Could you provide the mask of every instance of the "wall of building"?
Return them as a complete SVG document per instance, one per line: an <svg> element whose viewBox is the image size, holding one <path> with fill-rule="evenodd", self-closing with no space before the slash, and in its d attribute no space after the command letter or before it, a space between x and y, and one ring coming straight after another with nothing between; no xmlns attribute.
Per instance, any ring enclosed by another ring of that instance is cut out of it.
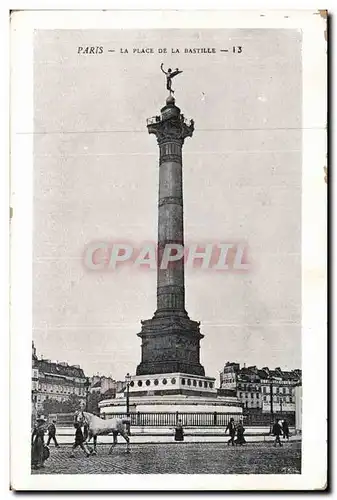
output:
<svg viewBox="0 0 337 500"><path fill-rule="evenodd" d="M61 402L66 400L72 395L76 396L82 401L86 401L86 388L87 380L81 368L77 365L69 365L66 363L56 363L48 360L38 359L34 343L32 346L32 415L42 411L44 402L48 399Z"/></svg>
<svg viewBox="0 0 337 500"><path fill-rule="evenodd" d="M228 362L220 374L221 389L235 390L238 398L246 410L255 410L265 412L295 412L295 387L301 383L301 370L283 371L279 367L272 371L267 367L259 369L255 366L246 368L245 366L241 368L238 363ZM273 391L272 406L271 403L271 386Z"/></svg>

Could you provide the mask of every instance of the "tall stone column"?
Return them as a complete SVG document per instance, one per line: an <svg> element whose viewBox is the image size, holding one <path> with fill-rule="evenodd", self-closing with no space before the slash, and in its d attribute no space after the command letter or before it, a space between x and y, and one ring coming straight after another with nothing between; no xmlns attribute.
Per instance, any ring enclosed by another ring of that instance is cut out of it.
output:
<svg viewBox="0 0 337 500"><path fill-rule="evenodd" d="M142 360L137 369L137 375L180 372L198 375L204 375L204 369L200 363L200 340L203 336L200 332L199 323L190 320L185 309L184 258L171 263L164 269L161 265L163 253L168 244L184 245L182 157L182 148L186 137L192 137L194 126L193 119L188 123L175 104L175 100L171 94L166 100L166 104L161 110L161 115L148 120L147 126L149 133L156 136L159 148L159 185L158 208L158 260L157 283L157 309L152 319L142 322L142 331L138 334L142 339Z"/></svg>
<svg viewBox="0 0 337 500"><path fill-rule="evenodd" d="M183 249L184 241L183 213L182 162L182 149L185 138L193 134L193 123L188 125L184 121L179 109L174 103L174 98L170 97L167 101L167 105L162 110L161 121L148 124L148 132L156 135L159 147L159 185L158 208L158 261L157 292L157 316L171 315L173 308L176 314L186 316L185 305L184 272L184 263L182 259L169 263L166 270L160 267L165 247L171 244L177 244Z"/></svg>

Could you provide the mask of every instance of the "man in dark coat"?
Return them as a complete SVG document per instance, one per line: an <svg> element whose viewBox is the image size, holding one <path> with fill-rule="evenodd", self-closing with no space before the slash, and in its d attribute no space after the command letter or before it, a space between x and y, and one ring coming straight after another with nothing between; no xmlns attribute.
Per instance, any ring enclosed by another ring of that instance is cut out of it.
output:
<svg viewBox="0 0 337 500"><path fill-rule="evenodd" d="M175 441L184 441L184 432L181 420L178 420L177 427L176 425L175 432Z"/></svg>
<svg viewBox="0 0 337 500"><path fill-rule="evenodd" d="M72 458L74 458L74 450L78 447L79 447L83 450L87 457L91 456L90 455L90 452L85 442L85 438L84 438L80 423L76 422L75 422L74 426L76 430L75 435L75 441L72 448L72 452L70 456Z"/></svg>
<svg viewBox="0 0 337 500"><path fill-rule="evenodd" d="M234 445L235 447L235 443L234 441L236 429L235 425L234 418L231 418L227 425L225 432L226 433L228 429L229 431L230 439L229 439L228 444L229 446L231 442L233 447Z"/></svg>
<svg viewBox="0 0 337 500"><path fill-rule="evenodd" d="M283 420L282 426L283 434L284 439L290 440L289 439L289 426L287 420Z"/></svg>
<svg viewBox="0 0 337 500"><path fill-rule="evenodd" d="M246 441L244 437L245 427L244 429L242 421L240 421L237 427L237 437L236 444L241 446L246 443Z"/></svg>
<svg viewBox="0 0 337 500"><path fill-rule="evenodd" d="M56 447L60 446L59 445L56 438L56 420L53 420L52 423L49 424L48 429L48 435L47 446L49 446L51 440L53 440Z"/></svg>
<svg viewBox="0 0 337 500"><path fill-rule="evenodd" d="M282 435L282 428L278 421L276 420L273 426L272 433L275 436L274 447L276 447L277 443L281 446L283 446L280 440L280 436Z"/></svg>

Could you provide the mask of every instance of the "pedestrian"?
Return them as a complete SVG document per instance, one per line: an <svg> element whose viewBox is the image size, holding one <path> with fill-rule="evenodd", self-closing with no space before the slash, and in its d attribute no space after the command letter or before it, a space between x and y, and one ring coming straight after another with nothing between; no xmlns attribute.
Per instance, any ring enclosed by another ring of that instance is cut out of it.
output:
<svg viewBox="0 0 337 500"><path fill-rule="evenodd" d="M289 440L289 426L287 420L284 419L282 424L283 438Z"/></svg>
<svg viewBox="0 0 337 500"><path fill-rule="evenodd" d="M55 445L55 447L59 447L59 445L56 438L56 420L54 419L53 418L52 423L49 424L48 429L48 435L47 446L49 446L51 440L53 440Z"/></svg>
<svg viewBox="0 0 337 500"><path fill-rule="evenodd" d="M46 429L46 421L45 416L41 415L37 418L37 421L32 433L31 440L31 461L33 468L37 469L39 468L43 468L45 460L49 457L49 449L45 445L44 440L44 436Z"/></svg>
<svg viewBox="0 0 337 500"><path fill-rule="evenodd" d="M179 419L175 429L175 441L184 441L184 432L181 419L180 421Z"/></svg>
<svg viewBox="0 0 337 500"><path fill-rule="evenodd" d="M229 445L232 444L232 446L235 446L235 442L234 442L236 430L234 419L235 418L231 418L227 425L225 432L226 433L228 429L229 431L230 438L227 444Z"/></svg>
<svg viewBox="0 0 337 500"><path fill-rule="evenodd" d="M79 410L75 412L74 419L74 424L79 423L81 427L83 427L84 442L85 441L86 441L89 433L88 424L84 415L85 404L81 401Z"/></svg>
<svg viewBox="0 0 337 500"><path fill-rule="evenodd" d="M81 427L81 423L75 422L74 426L76 430L75 435L75 441L72 448L72 452L70 456L71 458L75 458L74 451L77 447L79 447L83 450L87 457L91 456L90 455L90 452L85 442L85 441Z"/></svg>
<svg viewBox="0 0 337 500"><path fill-rule="evenodd" d="M242 421L240 421L237 427L237 437L236 444L241 446L246 443L246 441L244 437L245 427L244 429Z"/></svg>
<svg viewBox="0 0 337 500"><path fill-rule="evenodd" d="M280 436L282 435L282 428L279 422L276 420L273 426L272 433L275 436L274 447L276 447L277 443L281 446L283 446L280 440Z"/></svg>

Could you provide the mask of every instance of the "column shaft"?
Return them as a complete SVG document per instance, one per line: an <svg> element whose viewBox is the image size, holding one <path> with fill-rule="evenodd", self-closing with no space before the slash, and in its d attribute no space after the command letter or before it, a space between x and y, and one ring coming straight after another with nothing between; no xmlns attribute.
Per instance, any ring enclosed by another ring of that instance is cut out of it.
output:
<svg viewBox="0 0 337 500"><path fill-rule="evenodd" d="M167 244L177 244L183 247L184 243L183 210L182 165L182 141L174 140L168 140L159 144L160 151L158 211L158 262L157 285L157 314L170 314L173 309L185 312L184 283L184 262L183 258L177 261L169 263L167 269L161 269L162 255Z"/></svg>

